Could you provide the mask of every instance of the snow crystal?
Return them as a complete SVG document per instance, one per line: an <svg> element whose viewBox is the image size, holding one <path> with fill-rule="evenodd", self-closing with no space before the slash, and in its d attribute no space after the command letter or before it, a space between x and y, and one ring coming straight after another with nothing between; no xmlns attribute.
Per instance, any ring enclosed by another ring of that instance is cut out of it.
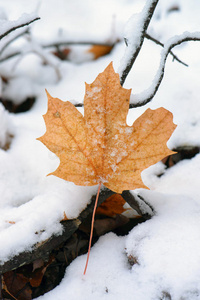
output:
<svg viewBox="0 0 200 300"><path fill-rule="evenodd" d="M122 152L120 156L119 154L116 160L117 165L119 163L120 163L123 158L123 157L127 155L127 152L124 151L123 154Z"/></svg>
<svg viewBox="0 0 200 300"><path fill-rule="evenodd" d="M130 146L133 146L135 143L134 139L133 142L132 140Z"/></svg>
<svg viewBox="0 0 200 300"><path fill-rule="evenodd" d="M117 168L118 167L114 164L110 166L112 167L110 168L114 171L112 172L116 172Z"/></svg>
<svg viewBox="0 0 200 300"><path fill-rule="evenodd" d="M114 149L110 154L111 158L112 157L116 156L117 152L117 149Z"/></svg>
<svg viewBox="0 0 200 300"><path fill-rule="evenodd" d="M87 89L86 94L86 95L90 97L94 97L94 95L100 92L101 92L102 88L100 87L94 87L90 90L92 91L88 91Z"/></svg>
<svg viewBox="0 0 200 300"><path fill-rule="evenodd" d="M126 126L125 131L127 134L132 134L133 130L133 127L127 127Z"/></svg>

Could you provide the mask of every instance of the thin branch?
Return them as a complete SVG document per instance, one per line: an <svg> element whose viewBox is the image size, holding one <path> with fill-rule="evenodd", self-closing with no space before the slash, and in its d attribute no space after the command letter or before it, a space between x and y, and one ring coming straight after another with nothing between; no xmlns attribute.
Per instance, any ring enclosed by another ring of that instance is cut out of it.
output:
<svg viewBox="0 0 200 300"><path fill-rule="evenodd" d="M57 41L50 43L43 43L40 45L44 48L59 48L65 46L82 45L86 45L109 46L113 46L122 41L119 39L118 38L115 42L111 43L107 42L108 43L102 42L98 42L90 40L86 41ZM145 32L145 33L144 37L150 40L163 47L164 47L164 44L159 41ZM170 54L173 56L174 60L175 60L182 64L186 66L188 66L187 64L182 61L171 51L170 50Z"/></svg>
<svg viewBox="0 0 200 300"><path fill-rule="evenodd" d="M73 105L76 107L83 107L85 105L82 103L78 103Z"/></svg>
<svg viewBox="0 0 200 300"><path fill-rule="evenodd" d="M51 43L43 43L40 45L44 48L54 48L65 46L82 45L90 45L107 46L114 46L120 40L118 40L114 43L104 42L100 42L89 40L87 41L59 41Z"/></svg>
<svg viewBox="0 0 200 300"><path fill-rule="evenodd" d="M145 38L146 38L150 40L163 47L164 47L164 44L162 43L158 40L149 35L150 34L145 33ZM188 64L187 64L182 61L171 51L169 52L173 57L173 59L177 61L187 67L188 67Z"/></svg>
<svg viewBox="0 0 200 300"><path fill-rule="evenodd" d="M159 0L150 0L152 1L147 1L147 3L142 11L140 15L141 17L140 19L141 27L138 28L142 28L140 32L137 32L136 37L132 43L132 47L129 46L130 41L129 39L125 40L127 41L127 50L129 47L129 54L125 53L124 59L125 61L124 63L122 58L122 70L120 70L120 75L121 73L120 79L121 85L123 85L127 76L131 69L142 47L144 41L145 35L145 33L148 27L154 12ZM134 43L134 48L133 46Z"/></svg>
<svg viewBox="0 0 200 300"><path fill-rule="evenodd" d="M99 42L85 41L79 41L75 42L71 41L65 41L61 42L58 42L46 44L40 44L41 47L45 49L50 48L59 48L63 46L81 45L90 45L95 46L93 45L104 46L113 46L116 44L108 43ZM6 60L19 55L22 53L19 51L13 51L13 52L8 54L8 55L3 56L0 60L0 63L6 61ZM18 34L20 35L15 37L17 38L21 36L26 33L26 31L24 33ZM5 51L5 45L0 52L0 56L4 49ZM118 40L115 42L117 43L120 41ZM14 39L11 41L12 42ZM8 46L7 44L6 47ZM9 43L10 45L10 42Z"/></svg>
<svg viewBox="0 0 200 300"><path fill-rule="evenodd" d="M14 52L13 52L5 56L4 56L0 59L0 63L1 63L9 59L19 55L23 53L20 51L16 51Z"/></svg>
<svg viewBox="0 0 200 300"><path fill-rule="evenodd" d="M136 195L134 192L132 193L128 190L124 190L121 195L128 204L140 215L146 220L151 218L154 214L154 210L152 206L143 199L140 195ZM145 205L145 210L144 207L144 203ZM142 206L141 204L142 202Z"/></svg>
<svg viewBox="0 0 200 300"><path fill-rule="evenodd" d="M6 36L13 31L19 28L30 25L31 23L35 22L35 21L40 19L39 17L36 17L32 18L28 21L24 22L20 22L20 18L21 19L20 17L17 21L13 22L10 21L10 24L14 24L12 23L16 24L9 28L4 32L0 35L0 40ZM8 22L9 24L9 21Z"/></svg>
<svg viewBox="0 0 200 300"><path fill-rule="evenodd" d="M162 51L161 56L160 65L152 85L151 84L150 88L138 95L135 95L131 96L131 103L129 107L132 108L139 107L143 106L152 100L156 93L161 83L164 76L164 73L166 61L169 53L170 53L171 49L185 42L192 41L200 41L200 33L198 32L192 33L186 32L183 34L170 39L165 45Z"/></svg>
<svg viewBox="0 0 200 300"><path fill-rule="evenodd" d="M141 209L145 211L145 214L146 216L150 216L150 217L154 215L155 215L156 212L155 211L154 207L148 202L139 194L135 194L136 199L140 198L139 199L142 201L140 202L138 200L138 204L139 202L141 206L141 204L142 202L142 206ZM145 206L145 210L144 210L144 204ZM147 210L148 207L149 213ZM144 212L143 215L144 217Z"/></svg>
<svg viewBox="0 0 200 300"><path fill-rule="evenodd" d="M22 52L20 53L21 55L18 60L15 64L14 68L16 68L16 65L23 59L25 55L32 53L34 53L40 57L43 61L46 64L50 66L55 70L57 77L58 80L62 79L61 78L61 74L59 68L59 61L52 53L48 52L48 53L36 42L32 36L27 36L27 38L28 44L24 47Z"/></svg>
<svg viewBox="0 0 200 300"><path fill-rule="evenodd" d="M122 192L122 196L125 201L140 215L142 216L142 212L140 208L138 203L133 195L129 190L125 190Z"/></svg>
<svg viewBox="0 0 200 300"><path fill-rule="evenodd" d="M27 28L22 28L22 31L21 29L19 33L17 30L16 34L9 36L8 40L6 41L4 40L1 42L0 43L4 42L4 44L0 49L0 56L6 48L13 42L25 34L27 34L29 32ZM19 52L15 52L14 56L18 54L15 53L21 53Z"/></svg>

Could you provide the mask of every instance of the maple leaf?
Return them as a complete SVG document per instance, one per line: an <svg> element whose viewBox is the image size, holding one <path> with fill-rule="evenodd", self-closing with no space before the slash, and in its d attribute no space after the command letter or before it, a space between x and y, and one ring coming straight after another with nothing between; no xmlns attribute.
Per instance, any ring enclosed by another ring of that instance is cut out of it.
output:
<svg viewBox="0 0 200 300"><path fill-rule="evenodd" d="M131 90L123 88L120 84L119 75L115 73L111 62L103 73L99 74L93 83L86 85L86 91L84 101L84 116L77 110L71 102L64 102L57 98L53 98L47 92L48 100L48 110L44 117L47 129L45 134L38 139L49 148L48 149L56 154L60 159L60 164L56 171L51 174L68 181L71 181L78 185L90 186L102 183L108 188L117 193L122 193L123 190L131 190L138 188L145 187L141 178L141 172L148 167L174 152L168 149L166 143L169 138L176 127L172 120L173 116L171 112L163 108L159 108L155 110L148 109L130 126L126 125L126 120L129 108L129 101Z"/></svg>
<svg viewBox="0 0 200 300"><path fill-rule="evenodd" d="M15 271L9 271L3 274L3 288L13 299L17 300L21 300L25 299L30 300L32 299L31 294L32 294L32 290L31 289L27 284L29 280L23 274L14 272ZM17 295L17 299L15 296L13 295Z"/></svg>
<svg viewBox="0 0 200 300"><path fill-rule="evenodd" d="M85 276L87 268L91 246L94 218L101 186L102 184L113 191L120 194L124 190L131 190L138 188L145 187L141 178L141 172L148 167L174 152L169 149L166 144L169 138L176 127L172 120L172 113L163 108L159 108L155 110L147 109L144 114L135 121L131 127L127 125L126 120L129 109L129 102L131 90L125 89L120 85L119 75L115 73L111 62L103 73L99 74L93 83L86 85L86 89L84 101L84 116L77 110L71 102L64 102L57 98L53 98L47 92L48 100L48 109L44 117L47 129L44 135L38 139L60 158L60 165L52 174L65 180L74 182L75 184L87 186L99 184L98 190L92 217L91 231L87 259L84 274Z"/></svg>
<svg viewBox="0 0 200 300"><path fill-rule="evenodd" d="M124 209L124 207L123 207L126 202L120 194L114 194L109 197L97 208L96 213L111 217L115 216L116 214L120 214L126 211L128 209Z"/></svg>
<svg viewBox="0 0 200 300"><path fill-rule="evenodd" d="M92 217L91 230L88 252L84 275L86 274L91 245L95 213L97 206L101 185L102 184L115 192L120 194L123 190L127 190L144 187L141 177L141 172L148 167L174 152L169 149L166 144L167 141L176 127L172 120L172 113L163 108L155 110L147 109L144 114L137 119L131 127L126 124L126 120L129 109L129 101L131 90L125 89L120 85L119 75L115 73L111 62L102 74L101 72L92 84L86 84L86 91L84 101L84 116L75 108L71 102L64 102L57 98L53 98L47 92L48 100L48 109L44 117L47 129L46 133L38 139L45 144L49 150L55 153L60 158L60 165L52 174L65 180L74 182L75 184L87 186L100 184L99 185Z"/></svg>
<svg viewBox="0 0 200 300"><path fill-rule="evenodd" d="M101 57L110 53L113 48L113 45L93 45L88 51L87 49L87 53L92 53L94 57L94 59L97 59Z"/></svg>

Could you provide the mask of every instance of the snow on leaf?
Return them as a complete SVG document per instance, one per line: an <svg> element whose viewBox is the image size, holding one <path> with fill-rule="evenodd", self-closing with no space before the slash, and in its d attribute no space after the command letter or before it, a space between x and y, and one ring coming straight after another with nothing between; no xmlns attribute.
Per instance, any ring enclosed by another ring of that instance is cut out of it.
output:
<svg viewBox="0 0 200 300"><path fill-rule="evenodd" d="M126 119L129 108L129 102L131 90L123 88L120 84L119 75L115 73L111 62L103 73L99 74L93 83L86 85L86 91L84 101L84 117L69 101L65 102L50 96L47 92L48 98L48 110L44 117L47 129L46 133L38 139L45 144L49 150L55 153L60 159L60 164L56 171L51 174L68 181L71 181L78 185L96 185L100 183L117 193L120 193L125 190L145 187L141 179L141 172L151 165L159 161L163 158L173 153L166 145L167 141L176 127L173 123L172 118L172 113L163 108L160 108L155 110L147 109L144 114L137 119L131 127L126 124Z"/></svg>

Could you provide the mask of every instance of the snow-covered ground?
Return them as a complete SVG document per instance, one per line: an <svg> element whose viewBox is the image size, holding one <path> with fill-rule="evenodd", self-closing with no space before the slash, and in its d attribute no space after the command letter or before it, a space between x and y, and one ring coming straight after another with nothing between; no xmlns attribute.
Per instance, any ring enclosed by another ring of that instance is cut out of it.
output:
<svg viewBox="0 0 200 300"><path fill-rule="evenodd" d="M47 110L46 88L52 96L75 103L83 101L85 84L93 82L97 75L112 61L116 71L120 70L121 61L126 47L123 41L117 44L110 54L93 61L89 59L87 46L74 47L71 56L72 61L62 61L48 53L50 64L42 64L41 51L35 41L39 40L44 44L56 39L62 39L74 41L98 41L102 42L122 39L128 19L135 13L140 13L146 1L136 0L76 0L72 1L60 0L33 1L19 0L0 0L0 19L16 20L24 13L36 13L42 18L31 26L33 39L29 44L22 39L16 42L15 48L24 43L24 56L20 61L18 57L0 64L0 75L10 78L9 83L0 93L18 104L28 96L36 96L37 100L31 110L25 113L10 114L0 104L0 263L25 250L30 250L34 244L62 231L60 223L66 212L67 218L76 218L87 205L91 195L96 191L98 187L80 187L55 177L46 175L56 169L59 163L58 158L47 150L43 144L36 140L46 131L42 116ZM160 162L144 171L142 175L144 182L151 190L137 190L154 207L156 214L149 220L137 226L126 237L119 237L112 233L102 236L92 249L86 277L82 275L86 259L86 255L76 258L67 269L64 278L58 287L37 299L44 300L78 299L149 300L169 299L178 300L200 300L200 181L200 153L193 158L182 161L166 171ZM182 146L200 146L200 42L187 42L173 50L180 59L187 63L188 68L168 57L163 81L153 101L146 106L130 110L128 120L130 124L148 107L155 108L163 106L174 114L174 122L178 125L168 144L171 149ZM147 32L164 43L170 38L186 31L194 32L200 31L200 3L195 0L160 0ZM146 39L143 48L124 85L125 88L132 88L133 95L141 93L150 86L158 68L162 47ZM127 257L133 257L139 262L131 267ZM3 150L10 135L13 136L8 150ZM28 53L28 46L40 54ZM160 177L155 176L161 171L165 174Z"/></svg>

